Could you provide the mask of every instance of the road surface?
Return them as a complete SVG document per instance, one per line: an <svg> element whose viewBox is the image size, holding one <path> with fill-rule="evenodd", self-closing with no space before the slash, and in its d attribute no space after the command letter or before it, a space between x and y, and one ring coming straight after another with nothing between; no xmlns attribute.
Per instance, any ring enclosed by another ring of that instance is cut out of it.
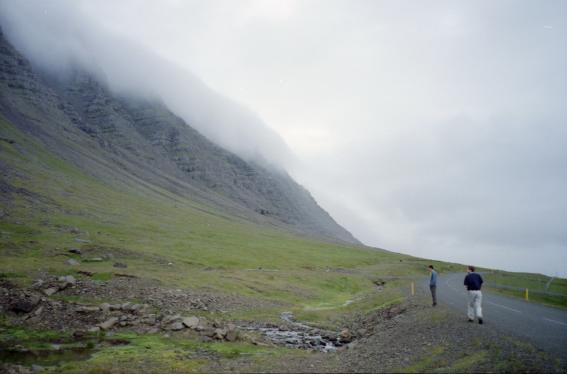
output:
<svg viewBox="0 0 567 374"><path fill-rule="evenodd" d="M567 311L530 302L483 291L483 298L482 303L484 319L484 324L478 328L494 328L526 338L543 350L557 354L567 359ZM447 274L439 275L437 285L437 294L438 302L446 304L462 312L463 320L467 320L466 311L467 296L463 283L465 273L460 274ZM423 288L429 293L429 277L423 284Z"/></svg>

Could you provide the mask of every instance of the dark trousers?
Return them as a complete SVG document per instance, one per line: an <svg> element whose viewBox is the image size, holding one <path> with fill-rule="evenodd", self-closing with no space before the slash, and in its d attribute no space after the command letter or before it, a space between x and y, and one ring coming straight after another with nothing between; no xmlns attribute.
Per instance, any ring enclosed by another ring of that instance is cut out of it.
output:
<svg viewBox="0 0 567 374"><path fill-rule="evenodd" d="M430 285L430 288L432 297L433 305L435 305L437 304L436 291L436 285Z"/></svg>

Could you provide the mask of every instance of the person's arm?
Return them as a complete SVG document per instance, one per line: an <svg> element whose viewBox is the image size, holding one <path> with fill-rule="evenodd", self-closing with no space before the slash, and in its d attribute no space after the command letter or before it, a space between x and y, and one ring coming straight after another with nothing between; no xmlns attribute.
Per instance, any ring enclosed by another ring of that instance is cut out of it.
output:
<svg viewBox="0 0 567 374"><path fill-rule="evenodd" d="M464 285L466 291L468 289L468 285L469 275L468 273L464 280Z"/></svg>

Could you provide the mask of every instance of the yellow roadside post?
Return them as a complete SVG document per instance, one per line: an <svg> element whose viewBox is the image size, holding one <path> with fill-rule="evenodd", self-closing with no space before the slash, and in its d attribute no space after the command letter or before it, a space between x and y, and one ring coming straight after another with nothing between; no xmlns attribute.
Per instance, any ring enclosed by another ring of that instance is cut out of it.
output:
<svg viewBox="0 0 567 374"><path fill-rule="evenodd" d="M414 282L411 282L411 295L414 296L415 294L415 286Z"/></svg>
<svg viewBox="0 0 567 374"><path fill-rule="evenodd" d="M529 301L529 292L527 288L525 290L525 300L528 301Z"/></svg>

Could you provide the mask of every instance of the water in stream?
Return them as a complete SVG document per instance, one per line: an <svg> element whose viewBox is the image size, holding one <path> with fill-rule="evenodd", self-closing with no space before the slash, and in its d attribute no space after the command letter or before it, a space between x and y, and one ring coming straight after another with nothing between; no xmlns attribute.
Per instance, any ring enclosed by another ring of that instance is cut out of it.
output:
<svg viewBox="0 0 567 374"><path fill-rule="evenodd" d="M254 331L258 331L264 334L268 339L277 344L292 348L309 349L325 352L334 352L338 348L348 343L341 340L337 333L327 332L323 332L320 330L304 324L294 321L292 312L285 312L281 314L281 319L292 325L293 329L282 328L278 327L243 327L243 329Z"/></svg>

